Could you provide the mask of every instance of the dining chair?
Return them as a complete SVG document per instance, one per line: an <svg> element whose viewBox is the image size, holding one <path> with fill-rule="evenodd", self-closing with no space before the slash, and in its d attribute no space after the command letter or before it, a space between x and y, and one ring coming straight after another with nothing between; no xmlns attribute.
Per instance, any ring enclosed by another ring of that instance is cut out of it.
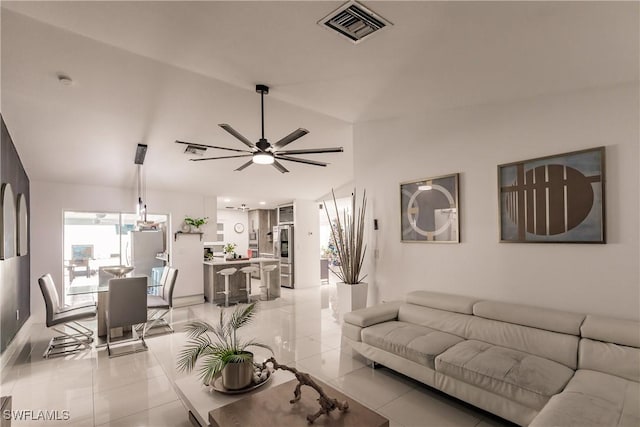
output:
<svg viewBox="0 0 640 427"><path fill-rule="evenodd" d="M157 295L147 295L147 307L150 312L150 314L146 328L147 331L153 328L160 327L167 327L171 333L175 331L174 330L171 325L172 322L167 322L165 317L168 313L172 318L173 300L173 295L178 273L178 269L172 268L165 268L166 274L163 271L163 276L165 279L162 289L161 296Z"/></svg>
<svg viewBox="0 0 640 427"><path fill-rule="evenodd" d="M113 357L148 350L144 337L146 328L142 328L142 334L138 335L134 325L147 323L147 277L131 277L129 278L118 278L109 280L108 304L108 309L106 313L107 333L107 348L109 357ZM112 339L113 328L127 327L132 326L131 333L131 337L114 341ZM112 355L112 344L134 344L131 350ZM140 339L142 346L136 349L135 344Z"/></svg>
<svg viewBox="0 0 640 427"><path fill-rule="evenodd" d="M93 341L93 331L78 322L81 320L86 320L95 318L97 312L95 303L73 306L61 306L59 297L53 280L50 274L45 274L38 279L39 286L44 298L46 310L46 326L56 331L59 335L52 337L43 355L44 358L66 355L81 351L90 349ZM75 333L69 333L56 327L60 325L72 329Z"/></svg>

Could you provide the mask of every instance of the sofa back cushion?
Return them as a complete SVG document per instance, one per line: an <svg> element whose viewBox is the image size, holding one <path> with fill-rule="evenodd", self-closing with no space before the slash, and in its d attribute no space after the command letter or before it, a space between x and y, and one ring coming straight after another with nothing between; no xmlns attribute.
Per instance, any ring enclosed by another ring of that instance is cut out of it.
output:
<svg viewBox="0 0 640 427"><path fill-rule="evenodd" d="M477 298L426 291L414 291L407 294L406 302L417 305L464 314L473 314L473 305L480 300Z"/></svg>
<svg viewBox="0 0 640 427"><path fill-rule="evenodd" d="M579 337L571 335L494 320L474 316L468 326L466 338L485 342L499 346L521 351L555 361L575 370L577 366L577 357Z"/></svg>
<svg viewBox="0 0 640 427"><path fill-rule="evenodd" d="M581 327L581 333L582 337L600 341L618 344L626 346L640 348L640 322L631 320L619 319L608 317L592 315L587 315L585 320Z"/></svg>
<svg viewBox="0 0 640 427"><path fill-rule="evenodd" d="M473 314L479 317L532 327L545 330L580 336L580 327L585 319L585 315L581 314L565 312L561 311L524 305L507 303L494 301L481 301L473 305Z"/></svg>
<svg viewBox="0 0 640 427"><path fill-rule="evenodd" d="M434 329L456 335L463 338L467 338L467 332L469 323L474 317L468 314L462 314L449 311L432 308L425 306L405 303L399 307L398 316L398 321L422 325Z"/></svg>
<svg viewBox="0 0 640 427"><path fill-rule="evenodd" d="M405 303L399 307L398 317L399 321L417 324L459 336L466 339L472 339L532 354L558 362L572 369L576 369L579 337L572 335L560 333L527 326L519 325L497 320L487 319L476 316L443 310L420 305Z"/></svg>
<svg viewBox="0 0 640 427"><path fill-rule="evenodd" d="M640 349L616 344L592 340L584 337L580 342L579 353L579 368L610 374L640 383Z"/></svg>
<svg viewBox="0 0 640 427"><path fill-rule="evenodd" d="M579 368L597 371L614 375L634 381L640 382L640 322L593 315L588 314L581 328L583 338L580 343L579 360Z"/></svg>

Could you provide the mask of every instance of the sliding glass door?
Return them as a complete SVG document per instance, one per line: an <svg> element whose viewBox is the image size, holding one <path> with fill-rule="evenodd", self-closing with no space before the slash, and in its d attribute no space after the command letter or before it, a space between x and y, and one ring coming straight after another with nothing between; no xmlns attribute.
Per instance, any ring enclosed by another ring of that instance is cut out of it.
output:
<svg viewBox="0 0 640 427"><path fill-rule="evenodd" d="M106 284L113 276L103 270L106 266L131 265L130 253L131 243L131 233L135 228L137 217L134 213L92 212L64 211L63 255L64 287L64 300L66 304L74 304L91 301L95 298L95 294L73 295L68 295L69 290L79 291L84 287L88 288L100 284ZM161 230L166 228L168 221L168 215L148 215L146 220L158 222Z"/></svg>

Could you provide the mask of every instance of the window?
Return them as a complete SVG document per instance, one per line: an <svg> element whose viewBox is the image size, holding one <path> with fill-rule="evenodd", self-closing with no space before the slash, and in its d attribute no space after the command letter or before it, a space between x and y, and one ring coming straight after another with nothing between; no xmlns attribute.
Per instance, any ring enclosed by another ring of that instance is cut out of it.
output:
<svg viewBox="0 0 640 427"><path fill-rule="evenodd" d="M112 276L104 271L105 266L133 265L130 257L131 239L131 233L135 228L135 224L138 217L131 213L84 212L64 211L63 254L64 301L68 304L75 304L92 301L96 294L76 295L72 296L67 294L71 288L93 286L106 283ZM160 230L165 229L168 222L168 215L148 215L146 219L160 223ZM163 265L163 261L157 260L158 268ZM164 239L166 243L166 231Z"/></svg>

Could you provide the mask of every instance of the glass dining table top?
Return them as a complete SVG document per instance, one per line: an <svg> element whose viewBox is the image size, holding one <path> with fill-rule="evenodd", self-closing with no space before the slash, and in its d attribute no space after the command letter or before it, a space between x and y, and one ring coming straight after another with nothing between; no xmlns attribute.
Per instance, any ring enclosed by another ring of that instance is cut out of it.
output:
<svg viewBox="0 0 640 427"><path fill-rule="evenodd" d="M83 285L71 286L67 288L66 294L70 296L90 294L104 292L108 292L108 282L101 284L93 284ZM147 276L145 276L147 279L147 288L157 288L163 286L158 282L156 282Z"/></svg>

